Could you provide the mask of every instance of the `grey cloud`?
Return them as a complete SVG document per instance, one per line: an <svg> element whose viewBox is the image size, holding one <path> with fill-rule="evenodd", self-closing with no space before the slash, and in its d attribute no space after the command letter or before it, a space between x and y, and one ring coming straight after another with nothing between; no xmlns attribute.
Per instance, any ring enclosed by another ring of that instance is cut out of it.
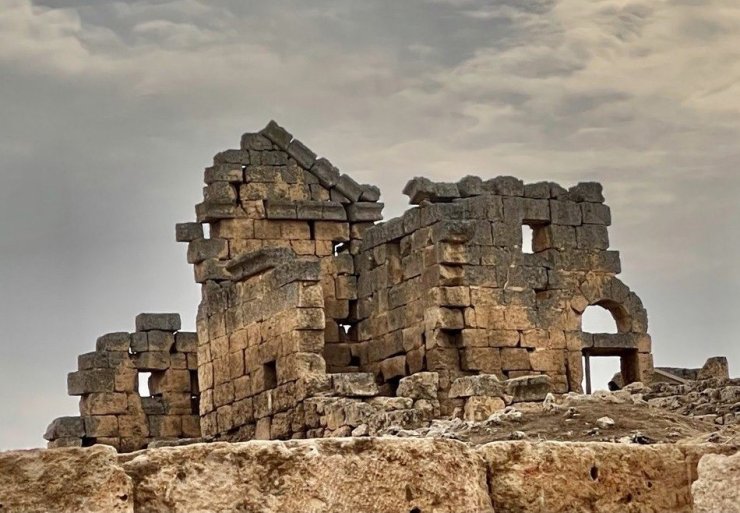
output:
<svg viewBox="0 0 740 513"><path fill-rule="evenodd" d="M362 181L382 187L388 216L400 213L407 203L399 192L408 178L422 174L450 181L472 172L488 176L509 172L530 180L602 180L615 217L611 245L623 251L624 280L642 295L650 312L658 363L696 366L713 353L727 353L735 370L740 368L740 352L731 326L740 284L738 219L740 106L737 22L740 17L731 2L706 0L667 3L576 0L504 1L467 0L348 2L137 1L7 0L0 15L0 116L7 121L0 126L0 248L2 252L0 319L6 329L0 370L0 403L14 411L0 420L0 447L37 445L48 418L75 411L74 401L65 398L64 375L102 332L130 328L134 314L147 309L180 311L191 327L199 294L182 248L173 242L173 223L193 218L203 168L215 152L238 143L239 134L276 118L310 146Z"/></svg>

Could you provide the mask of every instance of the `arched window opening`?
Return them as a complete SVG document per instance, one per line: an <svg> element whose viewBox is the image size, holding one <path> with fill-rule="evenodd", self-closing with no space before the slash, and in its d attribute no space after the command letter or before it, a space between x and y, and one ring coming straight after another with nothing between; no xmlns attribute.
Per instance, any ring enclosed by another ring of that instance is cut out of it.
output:
<svg viewBox="0 0 740 513"><path fill-rule="evenodd" d="M585 310L582 316L581 331L588 333L618 333L618 326L614 314L604 306L598 305L592 305Z"/></svg>

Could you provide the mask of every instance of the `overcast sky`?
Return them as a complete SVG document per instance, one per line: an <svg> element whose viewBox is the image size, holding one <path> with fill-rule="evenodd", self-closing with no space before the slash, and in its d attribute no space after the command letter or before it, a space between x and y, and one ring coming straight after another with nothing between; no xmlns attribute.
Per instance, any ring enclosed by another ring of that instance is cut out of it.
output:
<svg viewBox="0 0 740 513"><path fill-rule="evenodd" d="M382 187L388 219L406 208L401 186L416 174L451 181L471 173L489 177L511 173L528 181L553 180L567 186L581 180L600 180L613 213L612 247L622 251L623 280L641 296L648 310L657 365L700 366L707 356L727 354L734 375L740 374L740 227L740 32L740 4L735 0L599 0L387 0L299 1L186 0L180 1L0 0L0 326L0 449L42 445L41 435L52 417L77 414L77 399L66 397L66 373L75 369L77 354L93 350L96 337L107 331L132 330L135 314L144 311L180 311L185 328L193 328L199 293L182 245L174 243L174 223L193 219L204 169L217 151L238 145L240 133L261 129L272 117L356 179Z"/></svg>

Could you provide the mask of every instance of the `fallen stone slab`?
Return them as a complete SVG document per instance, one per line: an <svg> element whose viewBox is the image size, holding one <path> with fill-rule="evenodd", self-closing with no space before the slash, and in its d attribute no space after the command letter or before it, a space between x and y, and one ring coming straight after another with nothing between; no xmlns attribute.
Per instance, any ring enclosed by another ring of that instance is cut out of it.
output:
<svg viewBox="0 0 740 513"><path fill-rule="evenodd" d="M117 463L115 450L111 447L97 445L89 448L39 449L4 452L0 453L0 510L4 513L24 513L47 512L64 513L93 512L134 513L132 481Z"/></svg>
<svg viewBox="0 0 740 513"><path fill-rule="evenodd" d="M434 439L408 440L377 438L342 438L287 441L200 444L144 451L121 457L127 473L133 478L137 510L151 513L177 511L232 511L345 513L350 512L475 512L480 513L493 512L487 490L485 465L473 451L460 442Z"/></svg>

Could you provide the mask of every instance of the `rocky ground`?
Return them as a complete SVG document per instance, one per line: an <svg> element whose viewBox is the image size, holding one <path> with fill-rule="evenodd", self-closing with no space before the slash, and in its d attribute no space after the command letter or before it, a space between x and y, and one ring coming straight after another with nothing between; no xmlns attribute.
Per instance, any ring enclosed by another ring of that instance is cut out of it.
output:
<svg viewBox="0 0 740 513"><path fill-rule="evenodd" d="M740 425L734 424L725 426L716 424L712 418L695 418L650 404L637 394L598 392L593 395L573 395L541 403L521 403L514 405L482 422L470 422L459 419L433 421L431 426L412 430L406 430L391 426L383 433L398 436L451 438L478 445L494 441L516 440L636 443L646 445L660 443L695 442L717 443L740 447Z"/></svg>

